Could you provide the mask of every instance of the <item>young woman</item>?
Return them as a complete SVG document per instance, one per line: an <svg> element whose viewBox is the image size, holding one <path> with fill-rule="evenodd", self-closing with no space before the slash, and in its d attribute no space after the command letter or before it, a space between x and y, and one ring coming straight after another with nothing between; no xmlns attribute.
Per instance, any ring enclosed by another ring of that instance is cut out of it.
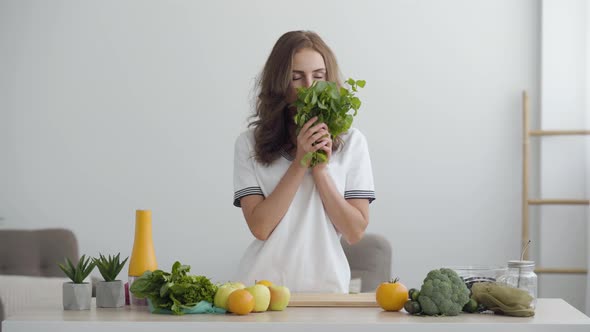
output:
<svg viewBox="0 0 590 332"><path fill-rule="evenodd" d="M234 169L234 205L241 208L249 229L256 239L247 249L241 261L236 279L250 284L257 280L267 279L277 284L287 286L293 292L324 292L347 293L350 279L350 269L340 242L340 235L351 245L361 239L369 221L369 203L375 198L371 163L365 137L356 129L352 128L346 133L332 140L327 126L313 118L304 125L297 135L293 116L297 110L289 105L295 101L298 87L309 87L315 80L341 82L336 58L330 49L317 34L307 31L292 31L281 36L274 46L261 74L258 85L259 91L254 119L249 125L250 129L239 136L235 144ZM327 153L328 161L310 168L300 164L306 152L322 150Z"/></svg>

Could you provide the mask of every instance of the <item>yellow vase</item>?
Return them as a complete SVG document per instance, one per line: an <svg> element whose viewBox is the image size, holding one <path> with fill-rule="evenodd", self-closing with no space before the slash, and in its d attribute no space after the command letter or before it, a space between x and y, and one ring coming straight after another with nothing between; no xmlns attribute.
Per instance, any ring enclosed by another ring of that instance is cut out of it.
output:
<svg viewBox="0 0 590 332"><path fill-rule="evenodd" d="M157 263L153 243L151 210L136 210L135 234L132 252L129 262L129 269L128 273L130 286L131 284L146 271L153 271L157 269ZM146 305L147 301L134 298L133 294L130 294L130 304L135 305Z"/></svg>

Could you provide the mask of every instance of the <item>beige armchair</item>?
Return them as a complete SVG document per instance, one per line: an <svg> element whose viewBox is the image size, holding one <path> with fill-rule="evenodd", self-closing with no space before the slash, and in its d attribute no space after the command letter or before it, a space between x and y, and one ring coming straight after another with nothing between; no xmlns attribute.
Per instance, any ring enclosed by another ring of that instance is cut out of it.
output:
<svg viewBox="0 0 590 332"><path fill-rule="evenodd" d="M373 292L381 282L387 281L391 279L392 251L390 243L384 236L377 234L365 234L363 238L356 244L352 245L347 244L345 240L341 238L341 243L350 266L352 279L361 278L361 292Z"/></svg>

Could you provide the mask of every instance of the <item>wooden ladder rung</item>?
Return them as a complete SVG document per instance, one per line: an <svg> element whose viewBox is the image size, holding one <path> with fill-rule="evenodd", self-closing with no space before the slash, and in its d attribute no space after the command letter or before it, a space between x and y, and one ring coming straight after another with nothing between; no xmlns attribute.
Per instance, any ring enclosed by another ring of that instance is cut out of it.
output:
<svg viewBox="0 0 590 332"><path fill-rule="evenodd" d="M590 200L578 199L530 199L527 201L529 205L590 205Z"/></svg>
<svg viewBox="0 0 590 332"><path fill-rule="evenodd" d="M532 136L551 136L572 135L590 135L590 130L531 130L533 131L529 131L529 135Z"/></svg>
<svg viewBox="0 0 590 332"><path fill-rule="evenodd" d="M587 269L577 268L544 268L540 267L535 269L535 272L539 274L587 274Z"/></svg>

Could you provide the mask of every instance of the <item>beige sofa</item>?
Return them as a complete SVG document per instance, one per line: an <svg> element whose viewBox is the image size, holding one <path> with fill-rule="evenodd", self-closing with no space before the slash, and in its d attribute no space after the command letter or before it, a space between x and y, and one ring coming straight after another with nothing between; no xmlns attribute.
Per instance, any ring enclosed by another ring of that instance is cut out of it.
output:
<svg viewBox="0 0 590 332"><path fill-rule="evenodd" d="M64 229L41 229L39 230L0 230L0 276L4 279L5 285L0 285L8 288L7 282L13 283L14 287L21 287L25 284L31 285L31 292L36 287L41 287L48 284L60 285L63 281L64 275L57 264L63 262L66 256L74 262L79 260L78 244L75 236L72 231ZM7 309L0 298L0 323L3 319ZM42 277L42 279L30 278L17 278L17 276ZM57 293L61 294L61 288L58 288Z"/></svg>

